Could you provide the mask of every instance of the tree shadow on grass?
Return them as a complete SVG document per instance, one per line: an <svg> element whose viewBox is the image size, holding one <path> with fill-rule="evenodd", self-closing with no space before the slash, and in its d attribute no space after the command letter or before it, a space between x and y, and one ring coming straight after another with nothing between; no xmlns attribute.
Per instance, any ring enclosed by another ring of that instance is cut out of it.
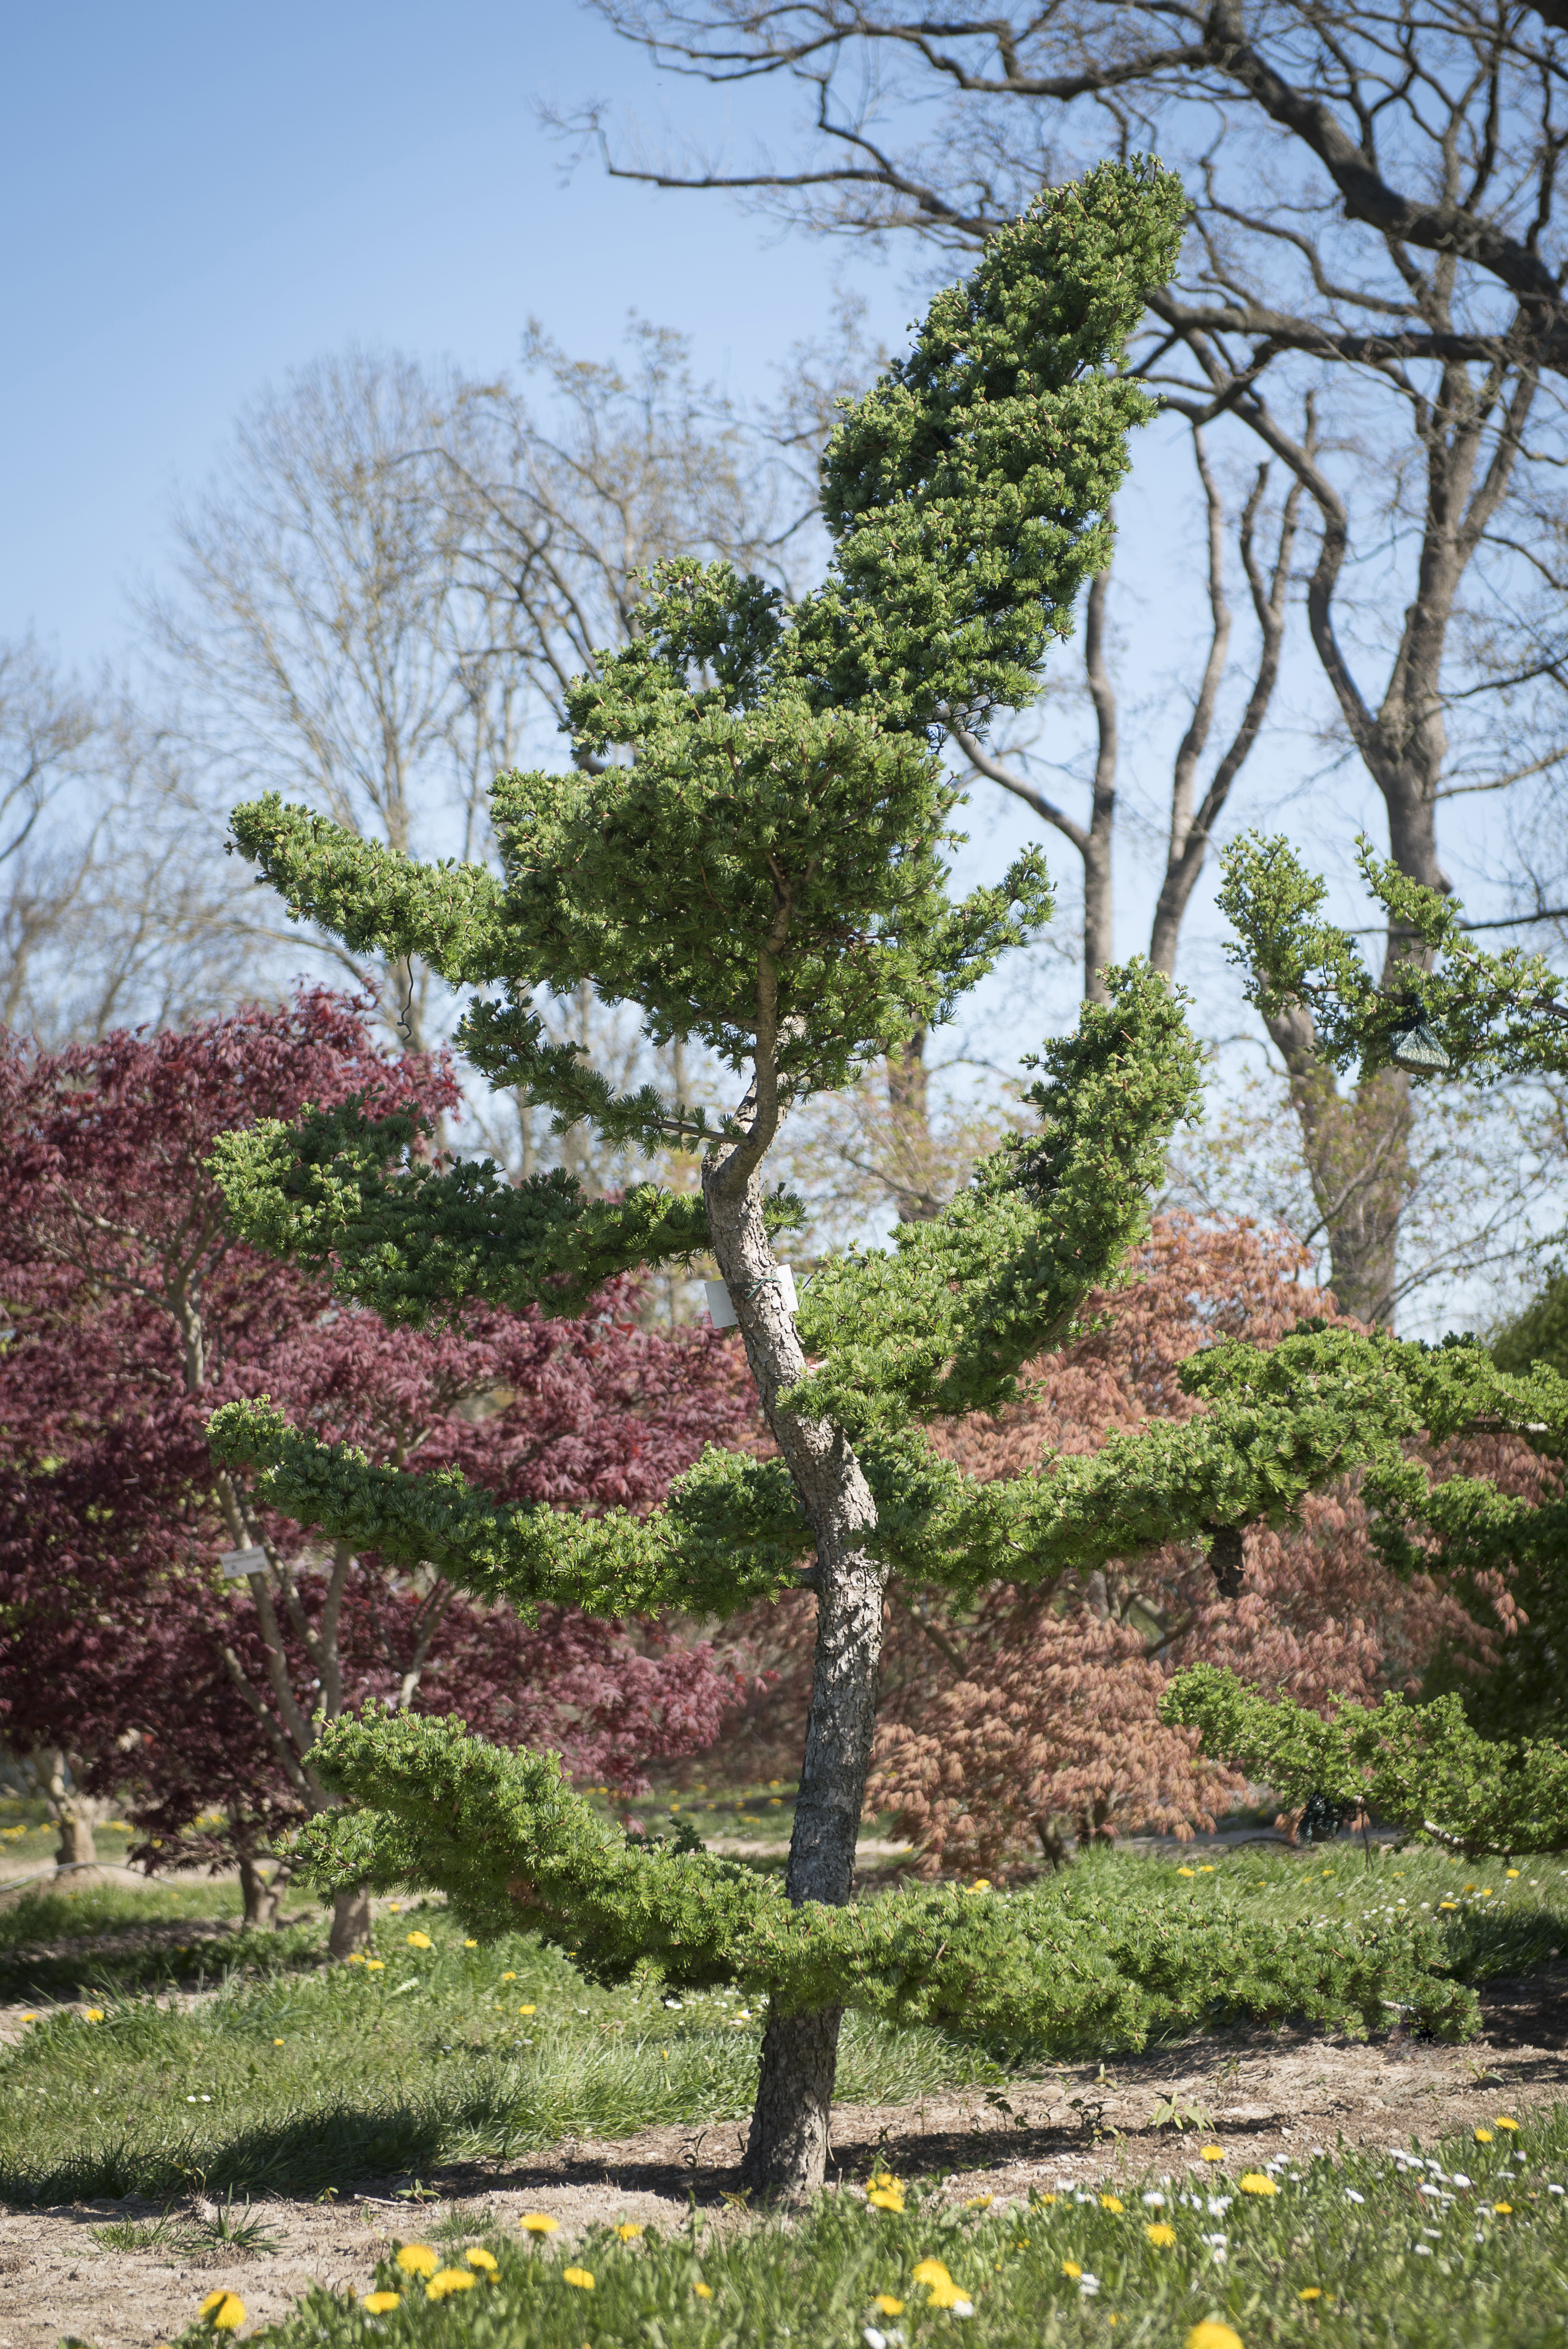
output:
<svg viewBox="0 0 1568 2349"><path fill-rule="evenodd" d="M242 2129L219 2144L189 2137L155 2143L124 2134L91 2144L58 2161L35 2168L15 2161L0 2168L0 2199L24 2208L134 2198L160 2201L192 2194L314 2198L331 2187L342 2192L380 2178L428 2170L462 2133L460 2114L432 2100L409 2097L368 2106L343 2101Z"/></svg>

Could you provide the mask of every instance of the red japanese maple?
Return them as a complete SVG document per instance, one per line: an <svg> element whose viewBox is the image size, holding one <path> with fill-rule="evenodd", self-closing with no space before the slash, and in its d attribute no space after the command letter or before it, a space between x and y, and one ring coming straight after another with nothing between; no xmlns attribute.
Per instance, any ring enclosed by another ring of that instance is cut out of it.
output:
<svg viewBox="0 0 1568 2349"><path fill-rule="evenodd" d="M256 1009L153 1039L122 1034L46 1055L9 1039L0 1051L0 1288L11 1326L0 1363L0 1733L14 1748L66 1747L88 1792L119 1789L157 1862L254 1856L325 1799L311 1772L312 1720L374 1695L465 1716L488 1737L557 1747L577 1772L625 1790L642 1786L647 1762L708 1744L738 1685L707 1644L546 1608L533 1625L459 1598L435 1574L397 1574L262 1511L245 1483L214 1472L204 1437L209 1411L229 1397L270 1392L300 1423L381 1460L456 1468L502 1499L572 1506L650 1507L707 1441L739 1440L750 1408L727 1349L701 1331L665 1336L638 1326L634 1286L612 1282L581 1319L555 1322L479 1308L438 1331L390 1331L372 1316L340 1310L323 1287L236 1241L204 1160L220 1132L359 1093L375 1113L407 1108L435 1118L457 1101L446 1065L378 1050L351 1002L312 991L285 1009ZM261 1573L235 1583L219 1578L219 1551L252 1542Z"/></svg>
<svg viewBox="0 0 1568 2349"><path fill-rule="evenodd" d="M1169 1671L1200 1659L1230 1664L1245 1679L1313 1702L1336 1693L1373 1701L1385 1686L1413 1688L1439 1646L1484 1661L1493 1636L1453 1592L1423 1575L1401 1581L1379 1558L1353 1479L1305 1499L1297 1526L1246 1533L1239 1589L1222 1590L1205 1555L1171 1545L1045 1588L997 1587L965 1609L934 1593L891 1588L875 1764L867 1800L914 1845L923 1871L980 1869L995 1878L1025 1860L1060 1862L1069 1848L1140 1826L1184 1833L1212 1824L1243 1783L1195 1754L1192 1733L1162 1725L1155 1710ZM1166 1216L1134 1256L1123 1285L1086 1300L1083 1336L1032 1366L1020 1401L999 1415L951 1423L939 1436L943 1449L980 1478L1034 1474L1055 1454L1088 1452L1150 1417L1189 1418L1199 1408L1176 1380L1181 1362L1219 1335L1273 1344L1305 1314L1339 1319L1333 1296L1301 1285L1307 1255L1284 1234ZM733 1757L748 1776L777 1772L799 1740L812 1639L811 1599L803 1594L750 1629L773 1675L704 1766L709 1776ZM1471 1444L1462 1464L1525 1488L1543 1472L1523 1445L1494 1438L1481 1461ZM1501 1588L1480 1594L1506 1626L1509 1595Z"/></svg>

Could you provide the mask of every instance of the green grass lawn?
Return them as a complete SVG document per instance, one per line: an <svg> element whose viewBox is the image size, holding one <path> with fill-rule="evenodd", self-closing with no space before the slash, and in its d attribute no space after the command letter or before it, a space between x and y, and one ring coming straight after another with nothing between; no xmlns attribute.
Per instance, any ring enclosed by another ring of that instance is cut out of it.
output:
<svg viewBox="0 0 1568 2349"><path fill-rule="evenodd" d="M13 1997L31 1980L74 2002L38 2006L21 2043L0 2056L0 2196L15 2203L189 2190L309 2195L356 2178L415 2172L463 2158L505 2158L572 2134L621 2136L655 2124L738 2117L750 2109L761 2019L732 1994L665 2000L655 1981L611 1994L583 1986L566 1960L522 1936L470 1948L438 1904L378 1914L374 1961L326 1964L324 1922L109 1956L95 1951L91 1932L122 1928L129 1900L161 1907L164 1896L113 1889L69 1899L57 1894L0 1910ZM845 2097L906 2102L938 2086L1001 2076L983 2051L934 2035L851 2020L840 2068ZM80 1927L80 1957L30 1961L17 1944ZM170 1989L200 1993L172 2008L159 1996Z"/></svg>
<svg viewBox="0 0 1568 2349"><path fill-rule="evenodd" d="M0 1903L0 1997L30 2013L18 2043L0 2052L0 2197L24 2206L123 2195L308 2196L372 2179L412 2180L451 2163L521 2156L572 2134L614 2138L654 2124L738 2120L750 2107L762 2015L734 1993L670 1996L655 1975L615 1993L584 1986L564 1957L523 1936L472 1946L438 1901L379 1908L373 1961L329 1964L319 1910L273 1935L242 1932L233 1887L185 1878L30 1889ZM575 2260L596 2277L593 2291L565 2283L547 2243L480 2242L499 2261L496 2277L430 2302L418 2274L386 2278L402 2300L380 2316L315 2297L273 2339L285 2344L430 2341L588 2349L716 2349L761 2339L816 2349L909 2348L935 2342L1178 2344L1201 2317L1224 2314L1246 2343L1568 2344L1568 2236L1555 2184L1568 2181L1568 2106L1555 2124L1486 2147L1448 2148L1436 2197L1386 2160L1280 2173L1277 2195L1243 2197L1217 2178L1200 2205L1063 2201L1016 2216L944 2213L912 2189L905 2211L872 2213L854 2196L830 2197L806 2220L700 2240L597 2240ZM1346 1841L1300 1855L1267 1846L1211 1855L1101 1855L1080 1863L1130 1893L1201 1905L1215 1891L1322 1926L1426 1913L1439 1924L1450 1964L1470 1981L1532 1970L1568 1946L1568 1868L1467 1866L1428 1849L1371 1858ZM838 2086L844 2102L913 2103L923 2094L1043 2069L1051 2050L970 2044L934 2032L899 2031L850 2017ZM912 2271L925 2255L944 2259L975 2314L930 2306ZM871 2304L880 2292L906 2303L882 2319ZM1149 2225L1173 2227L1174 2243L1150 2241Z"/></svg>
<svg viewBox="0 0 1568 2349"><path fill-rule="evenodd" d="M738 2119L750 2108L761 2015L727 1992L665 2000L656 1977L612 1993L584 1986L565 1959L523 1936L472 1948L437 1902L378 1910L374 1963L327 1964L320 1914L273 1935L236 1931L232 1889L189 1878L166 1885L29 1890L0 1906L0 1996L32 2002L22 2041L0 2054L0 2195L15 2203L188 2191L311 2195L356 2178L423 2174L441 2163L513 2157L566 2136L623 2137L650 2125ZM1109 1855L1082 1864L1179 1903L1203 1902L1215 1884L1282 1914L1354 1922L1407 1906L1439 1918L1454 1966L1470 1979L1527 1970L1568 1943L1568 1872L1554 1865L1475 1871L1425 1851L1366 1863L1357 1847L1343 1845L1304 1857L1267 1847L1182 1861ZM943 2087L1002 2082L1048 2059L1026 2042L988 2048L928 2031L899 2031L851 2016L846 2025L838 2093L844 2102L906 2103Z"/></svg>
<svg viewBox="0 0 1568 2349"><path fill-rule="evenodd" d="M377 2306L315 2292L266 2337L280 2349L370 2344L473 2344L473 2349L727 2349L727 2344L789 2344L789 2349L1043 2349L1060 2344L1110 2349L1182 2349L1197 2326L1226 2324L1231 2335L1197 2333L1197 2349L1274 2349L1327 2344L1351 2349L1560 2349L1568 2333L1568 2119L1443 2145L1426 2158L1325 2158L1124 2187L954 2211L912 2188L902 2209L876 2209L854 2191L824 2196L805 2217L716 2231L698 2220L672 2236L601 2229L564 2253L520 2233L414 2239L377 2270Z"/></svg>

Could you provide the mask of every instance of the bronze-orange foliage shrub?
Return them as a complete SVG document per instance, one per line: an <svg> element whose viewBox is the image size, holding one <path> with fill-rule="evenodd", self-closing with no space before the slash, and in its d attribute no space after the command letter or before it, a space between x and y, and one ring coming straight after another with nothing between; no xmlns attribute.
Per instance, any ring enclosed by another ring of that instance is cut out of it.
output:
<svg viewBox="0 0 1568 2349"><path fill-rule="evenodd" d="M1438 1648L1483 1662L1510 1619L1505 1590L1470 1594L1475 1612L1429 1575L1401 1580L1379 1558L1352 1479L1307 1498L1298 1526L1246 1532L1240 1594L1225 1596L1205 1555L1174 1544L1045 1588L998 1587L965 1609L940 1593L891 1588L881 1713L868 1808L892 1813L895 1833L914 1844L922 1873L977 1870L998 1879L1025 1860L1060 1860L1069 1847L1142 1827L1182 1834L1205 1826L1243 1792L1239 1778L1194 1754L1194 1734L1161 1724L1155 1707L1169 1671L1199 1660L1229 1664L1248 1681L1313 1703L1336 1693L1365 1701L1390 1686L1412 1689ZM1084 1453L1150 1417L1188 1418L1201 1408L1176 1382L1181 1361L1221 1335L1269 1346L1306 1315L1340 1319L1333 1297L1304 1282L1308 1254L1285 1234L1166 1215L1136 1253L1125 1285L1090 1299L1078 1340L1033 1366L1019 1401L1001 1414L948 1423L937 1439L949 1454L983 1479L1033 1472L1054 1453ZM748 1629L777 1678L705 1769L754 1777L778 1772L799 1744L815 1603L805 1596L758 1613ZM1526 1448L1499 1438L1484 1467L1525 1484L1541 1470ZM1461 1464L1472 1472L1484 1465L1472 1442Z"/></svg>

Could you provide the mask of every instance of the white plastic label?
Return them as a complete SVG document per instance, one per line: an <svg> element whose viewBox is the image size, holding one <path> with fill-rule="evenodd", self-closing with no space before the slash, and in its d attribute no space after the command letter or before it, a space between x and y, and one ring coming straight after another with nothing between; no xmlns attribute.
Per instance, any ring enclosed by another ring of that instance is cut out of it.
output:
<svg viewBox="0 0 1568 2349"><path fill-rule="evenodd" d="M232 1549L220 1552L218 1559L222 1578L227 1580L245 1579L251 1572L265 1571L266 1553L258 1547L239 1549Z"/></svg>
<svg viewBox="0 0 1568 2349"><path fill-rule="evenodd" d="M715 1330L736 1327L738 1319L727 1286L722 1281L708 1280L704 1283L711 1322ZM798 1307L798 1297L792 1268L786 1264L778 1268L775 1282L788 1312L793 1316Z"/></svg>

